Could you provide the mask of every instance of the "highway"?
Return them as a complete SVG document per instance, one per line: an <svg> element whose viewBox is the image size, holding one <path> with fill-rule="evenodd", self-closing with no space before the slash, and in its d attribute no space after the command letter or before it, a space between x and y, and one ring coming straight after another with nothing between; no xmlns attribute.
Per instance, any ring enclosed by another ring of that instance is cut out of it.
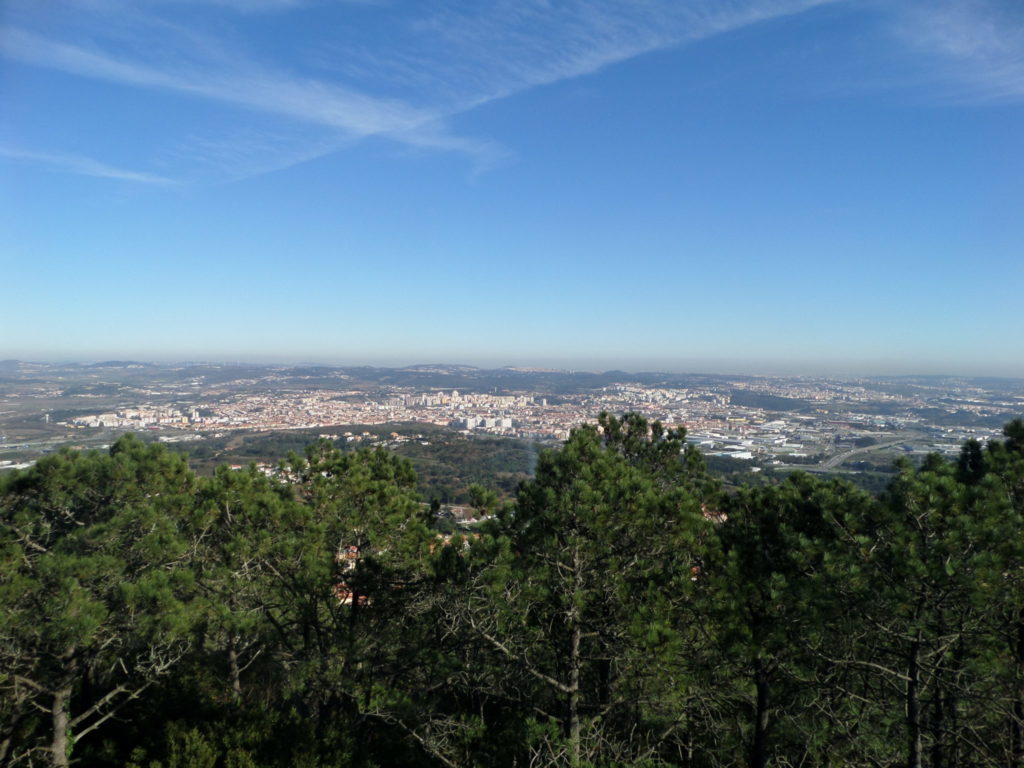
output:
<svg viewBox="0 0 1024 768"><path fill-rule="evenodd" d="M854 456L875 451L908 442L913 440L917 435L906 434L900 438L867 446L855 448L836 455L827 459L819 464L816 468L820 470L827 470L835 468Z"/></svg>

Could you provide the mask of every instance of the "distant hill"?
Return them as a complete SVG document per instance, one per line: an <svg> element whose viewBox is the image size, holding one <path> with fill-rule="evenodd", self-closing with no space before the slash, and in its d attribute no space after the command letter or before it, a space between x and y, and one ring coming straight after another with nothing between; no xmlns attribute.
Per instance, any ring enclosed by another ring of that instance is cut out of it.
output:
<svg viewBox="0 0 1024 768"><path fill-rule="evenodd" d="M157 368L161 366L155 364L136 361L122 361L113 360L89 364L85 367L94 368Z"/></svg>
<svg viewBox="0 0 1024 768"><path fill-rule="evenodd" d="M481 370L477 367L458 364L445 364L437 363L435 364L418 364L395 369L394 370L405 372L440 373L473 372Z"/></svg>

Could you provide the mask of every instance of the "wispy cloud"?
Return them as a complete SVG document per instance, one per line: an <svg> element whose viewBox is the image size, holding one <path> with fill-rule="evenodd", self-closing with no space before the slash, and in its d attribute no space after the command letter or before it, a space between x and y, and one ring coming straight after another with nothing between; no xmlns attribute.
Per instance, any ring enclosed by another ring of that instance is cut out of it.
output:
<svg viewBox="0 0 1024 768"><path fill-rule="evenodd" d="M547 0L495 0L470 4L447 1L425 5L428 10L408 18L402 28L394 30L395 44L384 50L359 44L338 44L320 53L319 62L368 87L384 85L410 93L410 98L432 100L450 115L540 86L587 75L631 58L844 0L639 0L564 0L555 4Z"/></svg>
<svg viewBox="0 0 1024 768"><path fill-rule="evenodd" d="M227 7L246 14L268 12L287 11L315 5L317 0L140 0L155 5L181 5ZM370 5L379 3L384 0L331 0L336 3L346 3L356 5Z"/></svg>
<svg viewBox="0 0 1024 768"><path fill-rule="evenodd" d="M273 66L267 56L257 60L207 36L203 30L183 29L176 33L168 19L156 13L148 34L160 44L148 49L144 40L125 40L127 26L122 16L116 41L105 35L102 21L117 0L103 0L87 35L67 30L60 40L45 24L41 33L22 26L0 30L0 53L11 59L80 76L142 88L172 91L293 121L296 126L317 126L334 132L334 139L316 142L320 148L372 136L385 136L410 147L457 151L473 156L480 165L493 162L502 152L489 140L458 136L450 129L451 118L487 103L570 78L584 76L633 57L842 0L564 0L490 0L466 4L448 0L412 6L394 15L395 25L371 45L355 41L309 44L310 54L289 60L287 66ZM259 0L258 8L280 10L307 4L301 0ZM280 154L306 158L324 150L298 147ZM241 6L240 0L205 0L206 5ZM147 8L186 0L148 0Z"/></svg>
<svg viewBox="0 0 1024 768"><path fill-rule="evenodd" d="M50 40L22 30L7 30L0 42L0 50L14 59L79 75L132 85L170 90L341 129L357 136L363 136L411 130L415 126L435 120L437 115L412 108L396 100L377 98L318 80L292 77L264 70L254 65L242 65L231 71L204 68L200 62L162 66L117 58L102 51Z"/></svg>
<svg viewBox="0 0 1024 768"><path fill-rule="evenodd" d="M174 147L164 153L166 161L173 165L184 165L192 169L189 179L199 183L230 183L254 176L258 176L317 160L352 145L353 140L322 131L284 131L243 127L236 130L195 133L182 138Z"/></svg>
<svg viewBox="0 0 1024 768"><path fill-rule="evenodd" d="M9 146L0 146L0 157L10 160L38 165L60 172L86 176L157 185L168 185L177 183L174 179L154 174L115 167L85 156L37 152Z"/></svg>
<svg viewBox="0 0 1024 768"><path fill-rule="evenodd" d="M939 57L942 63L941 74L946 81L949 95L959 100L974 101L995 101L1018 100L1024 96L1024 5L1014 2L995 2L991 0L933 0L927 3L913 2L905 4L896 18L896 30L917 52Z"/></svg>

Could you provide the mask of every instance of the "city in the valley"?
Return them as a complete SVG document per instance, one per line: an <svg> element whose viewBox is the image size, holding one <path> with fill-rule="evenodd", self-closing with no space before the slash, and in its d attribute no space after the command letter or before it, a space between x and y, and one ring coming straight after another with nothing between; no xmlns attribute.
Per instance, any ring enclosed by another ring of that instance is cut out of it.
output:
<svg viewBox="0 0 1024 768"><path fill-rule="evenodd" d="M709 455L734 459L753 470L794 465L813 470L856 471L866 464L889 464L897 455L957 452L966 439L985 441L997 437L1003 424L1024 412L1024 380L932 377L866 378L775 377L613 372L597 373L508 368L494 370L440 365L393 368L201 364L157 365L129 362L64 365L4 361L0 366L0 467L22 466L63 445L97 447L130 430L167 443L200 441L233 433L320 430L335 441L357 442L379 440L380 425L417 425L472 436L492 435L540 442L564 440L575 425L594 420L600 412L638 412L665 425L686 427L688 440ZM399 441L424 437L407 429L391 437Z"/></svg>

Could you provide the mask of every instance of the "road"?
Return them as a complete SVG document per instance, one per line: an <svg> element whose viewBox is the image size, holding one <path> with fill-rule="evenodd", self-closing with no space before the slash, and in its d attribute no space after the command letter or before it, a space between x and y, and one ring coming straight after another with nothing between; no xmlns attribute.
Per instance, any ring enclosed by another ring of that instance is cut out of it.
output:
<svg viewBox="0 0 1024 768"><path fill-rule="evenodd" d="M862 447L856 448L836 455L822 462L818 465L817 469L824 470L834 469L846 461L854 456L875 451L911 441L917 436L908 434L897 439Z"/></svg>

